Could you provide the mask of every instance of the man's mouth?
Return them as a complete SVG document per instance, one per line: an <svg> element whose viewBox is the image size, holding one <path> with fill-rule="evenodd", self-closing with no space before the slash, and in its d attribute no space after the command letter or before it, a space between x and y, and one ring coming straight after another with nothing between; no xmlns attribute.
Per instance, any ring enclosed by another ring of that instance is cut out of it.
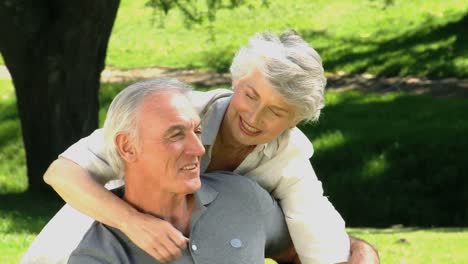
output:
<svg viewBox="0 0 468 264"><path fill-rule="evenodd" d="M183 167L182 166L182 170L192 170L196 168L197 168L197 164L190 164L188 165L187 165Z"/></svg>

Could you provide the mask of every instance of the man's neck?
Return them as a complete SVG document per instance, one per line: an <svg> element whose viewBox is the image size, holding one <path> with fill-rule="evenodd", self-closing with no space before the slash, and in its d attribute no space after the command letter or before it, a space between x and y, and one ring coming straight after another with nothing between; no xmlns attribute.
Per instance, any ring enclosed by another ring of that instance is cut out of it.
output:
<svg viewBox="0 0 468 264"><path fill-rule="evenodd" d="M189 233L190 221L195 203L194 196L193 194L183 195L170 193L159 191L150 184L141 184L137 182L126 182L125 189L125 193L123 199L141 212L155 216L170 223L187 237ZM127 177L135 179L136 177Z"/></svg>

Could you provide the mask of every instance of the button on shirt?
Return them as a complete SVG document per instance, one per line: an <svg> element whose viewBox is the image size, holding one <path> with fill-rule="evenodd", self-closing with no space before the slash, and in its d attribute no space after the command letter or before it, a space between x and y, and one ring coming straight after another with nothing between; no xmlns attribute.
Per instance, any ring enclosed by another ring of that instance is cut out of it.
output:
<svg viewBox="0 0 468 264"><path fill-rule="evenodd" d="M202 175L202 189L195 194L195 205L190 224L190 243L187 248L182 251L182 256L169 263L180 264L205 263L242 264L264 264L264 258L281 252L291 245L286 224L280 208L268 193L254 182L244 177L240 177L229 172L219 172ZM68 263L73 264L83 263L92 264L102 263L125 264L136 263L141 264L160 263L134 244L123 233L116 229L97 222L95 222L72 254Z"/></svg>
<svg viewBox="0 0 468 264"><path fill-rule="evenodd" d="M252 179L278 199L285 215L289 230L297 252L303 264L320 263L335 263L347 261L350 249L349 238L345 230L345 222L333 206L323 194L322 183L318 180L309 160L313 153L312 145L306 136L296 127L286 131L271 142L257 146L245 159L234 172ZM202 142L206 149L205 155L201 158L201 170L205 172L211 159L211 151L224 116L231 99L232 91L224 89L218 89L206 92L192 92L191 101L201 117L203 129L202 136ZM91 173L98 182L104 183L120 177L109 168L104 151L102 131L97 130L88 137L81 140L69 148L61 155L77 163Z"/></svg>

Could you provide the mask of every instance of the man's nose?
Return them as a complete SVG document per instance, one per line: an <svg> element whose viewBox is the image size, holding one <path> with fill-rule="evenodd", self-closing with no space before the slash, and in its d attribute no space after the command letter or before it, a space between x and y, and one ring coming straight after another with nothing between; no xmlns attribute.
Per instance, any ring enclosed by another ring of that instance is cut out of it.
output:
<svg viewBox="0 0 468 264"><path fill-rule="evenodd" d="M188 145L186 150L187 154L197 156L201 156L205 153L205 149L200 138L197 134L193 133L193 134L189 139Z"/></svg>

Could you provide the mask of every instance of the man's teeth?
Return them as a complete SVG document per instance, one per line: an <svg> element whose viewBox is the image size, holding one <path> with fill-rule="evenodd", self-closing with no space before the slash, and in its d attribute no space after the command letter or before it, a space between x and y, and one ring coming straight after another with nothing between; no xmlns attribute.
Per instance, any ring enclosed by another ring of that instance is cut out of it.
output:
<svg viewBox="0 0 468 264"><path fill-rule="evenodd" d="M243 122L244 128L246 128L249 132L256 133L260 131L260 130L257 129L248 125L247 123Z"/></svg>
<svg viewBox="0 0 468 264"><path fill-rule="evenodd" d="M185 170L191 170L196 168L196 165L194 164L190 165L188 165L183 167L182 169Z"/></svg>

